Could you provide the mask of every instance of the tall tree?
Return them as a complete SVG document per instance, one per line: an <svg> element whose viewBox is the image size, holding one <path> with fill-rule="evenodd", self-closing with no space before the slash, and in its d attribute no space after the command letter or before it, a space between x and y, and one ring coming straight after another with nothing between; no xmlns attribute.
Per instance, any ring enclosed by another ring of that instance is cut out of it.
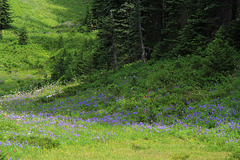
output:
<svg viewBox="0 0 240 160"><path fill-rule="evenodd" d="M198 53L197 47L201 47L203 49L213 40L218 29L222 26L228 27L232 26L231 30L239 30L239 8L240 0L201 0L197 1L193 0L94 0L92 10L94 22L96 22L95 26L98 26L99 32L99 39L101 42L99 52L95 57L99 65L104 63L108 66L114 66L116 58L119 66L141 59L145 62L149 58L154 58L158 59L163 58L167 58L180 55L184 56L189 54ZM238 33L232 32L233 34L228 36L237 41L234 46L239 46L239 42ZM110 9L113 11L113 17L109 16ZM115 56L112 56L114 51L112 46L115 46ZM229 35L231 32L229 29Z"/></svg>
<svg viewBox="0 0 240 160"><path fill-rule="evenodd" d="M7 29L11 27L10 23L12 22L10 10L10 7L8 3L8 0L0 0L0 39L2 39L2 30Z"/></svg>
<svg viewBox="0 0 240 160"><path fill-rule="evenodd" d="M187 21L186 10L186 5L183 0L173 1L175 0L163 0L159 2L163 4L159 5L161 6L162 18L161 16L162 22L162 26L160 34L160 38L159 42L156 42L154 47L153 54L152 58L158 59L167 58L173 55L171 51L176 47L177 43L177 39L179 36L179 30L185 27L186 21Z"/></svg>
<svg viewBox="0 0 240 160"><path fill-rule="evenodd" d="M116 71L118 69L117 56L117 52L115 38L114 28L112 28L112 33L113 31L112 36L112 44L111 48L110 48L113 54L114 62L114 67ZM114 21L113 14L112 10L110 10L110 14L112 23L112 27L114 27Z"/></svg>
<svg viewBox="0 0 240 160"><path fill-rule="evenodd" d="M138 17L137 15L138 19L137 17L138 21L138 25L140 38L142 53L142 60L144 64L146 61L146 53L147 55L146 50L146 48L144 44L143 37L144 39L143 35L142 30L141 13L140 6L141 8L140 0L138 0L137 3L137 9Z"/></svg>
<svg viewBox="0 0 240 160"><path fill-rule="evenodd" d="M98 29L99 29L98 35L99 39L99 45L100 43L98 50L93 56L93 60L94 68L97 69L112 69L113 65L116 69L115 60L116 60L114 56L111 56L115 53L116 49L116 48L114 44L116 43L112 41L115 40L115 36L112 34L115 34L113 25L115 25L113 18L116 16L111 16L111 11L114 11L117 7L117 1L105 0L93 0L93 5L91 10L93 18L94 26Z"/></svg>

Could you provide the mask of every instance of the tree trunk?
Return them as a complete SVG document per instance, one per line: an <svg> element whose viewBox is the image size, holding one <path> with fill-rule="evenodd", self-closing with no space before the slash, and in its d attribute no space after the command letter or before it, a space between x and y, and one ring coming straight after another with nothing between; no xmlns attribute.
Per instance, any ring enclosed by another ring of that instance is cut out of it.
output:
<svg viewBox="0 0 240 160"><path fill-rule="evenodd" d="M163 11L164 7L164 0L159 0L159 2L156 7L158 7L160 11L161 12L156 13L155 22L155 27L157 32L156 37L157 35L156 39L156 42L158 42L162 40L161 33L161 31L164 27L164 15Z"/></svg>
<svg viewBox="0 0 240 160"><path fill-rule="evenodd" d="M187 10L187 4L185 3L183 3L182 7L182 11L180 19L181 24L180 25L180 29L182 29L186 26L188 17L187 16L187 12L186 14Z"/></svg>
<svg viewBox="0 0 240 160"><path fill-rule="evenodd" d="M231 21L233 21L237 19L238 10L239 0L233 0L232 5L232 14Z"/></svg>
<svg viewBox="0 0 240 160"><path fill-rule="evenodd" d="M163 11L162 13L162 29L164 29L166 25L165 24L165 15ZM162 10L164 10L166 8L165 4L165 0L163 0L162 3Z"/></svg>
<svg viewBox="0 0 240 160"><path fill-rule="evenodd" d="M141 43L142 55L142 59L143 63L146 63L146 55L145 46L143 40L142 26L141 21L141 15L140 11L141 13L140 8L140 0L138 0L138 5L137 9L138 7L137 13L138 11L138 23L140 38Z"/></svg>
<svg viewBox="0 0 240 160"><path fill-rule="evenodd" d="M118 70L117 60L116 49L115 37L114 32L114 26L113 28L114 25L113 14L111 9L110 13L112 21L112 47L111 47L113 51L114 64L115 70Z"/></svg>
<svg viewBox="0 0 240 160"><path fill-rule="evenodd" d="M222 0L221 3L222 5L220 9L219 7L218 19L219 17L222 21L221 23L223 24L220 24L226 26L230 25L230 23L232 19L233 8L233 4L234 0Z"/></svg>

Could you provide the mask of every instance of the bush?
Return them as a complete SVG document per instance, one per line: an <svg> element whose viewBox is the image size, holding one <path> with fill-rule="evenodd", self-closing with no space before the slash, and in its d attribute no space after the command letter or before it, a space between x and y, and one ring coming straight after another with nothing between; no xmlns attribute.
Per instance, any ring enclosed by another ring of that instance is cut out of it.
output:
<svg viewBox="0 0 240 160"><path fill-rule="evenodd" d="M26 140L29 145L34 145L39 146L43 148L49 149L54 148L58 148L56 147L60 146L60 142L59 142L56 140L51 140L53 139L39 137L33 136L12 136L8 138L10 139L8 140L12 141L16 140L21 143L26 142Z"/></svg>
<svg viewBox="0 0 240 160"><path fill-rule="evenodd" d="M92 62L91 55L85 55L85 53L83 50L77 51L73 51L65 49L67 48L64 48L60 49L57 55L55 55L53 59L51 69L52 67L52 79L53 81L57 81L66 82L74 80L75 78L85 74L87 74L91 71L92 67Z"/></svg>
<svg viewBox="0 0 240 160"><path fill-rule="evenodd" d="M7 153L6 153L2 150L0 150L0 160L6 160L7 158Z"/></svg>
<svg viewBox="0 0 240 160"><path fill-rule="evenodd" d="M156 60L165 59L172 57L172 55L169 49L168 42L164 41L161 41L157 43L154 47L152 55L151 54L152 59L158 59Z"/></svg>
<svg viewBox="0 0 240 160"><path fill-rule="evenodd" d="M240 151L238 150L236 150L232 152L230 159L238 159L239 160L240 158Z"/></svg>
<svg viewBox="0 0 240 160"><path fill-rule="evenodd" d="M2 90L8 93L14 92L19 89L19 85L17 81L12 79L7 79L4 83L3 87L2 85L1 88Z"/></svg>
<svg viewBox="0 0 240 160"><path fill-rule="evenodd" d="M54 57L54 60L52 66L52 79L55 81L59 80L59 79L63 81L66 80L68 81L72 79L73 78L70 71L69 70L69 66L71 62L72 56L71 58L71 54L65 49L67 48L64 48L60 50L58 54Z"/></svg>

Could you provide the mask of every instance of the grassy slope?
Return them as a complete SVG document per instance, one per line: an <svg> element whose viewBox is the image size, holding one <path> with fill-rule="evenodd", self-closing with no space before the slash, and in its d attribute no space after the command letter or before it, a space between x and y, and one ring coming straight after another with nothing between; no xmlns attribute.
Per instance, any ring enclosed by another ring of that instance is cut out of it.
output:
<svg viewBox="0 0 240 160"><path fill-rule="evenodd" d="M7 126L7 120L12 119L11 124L16 124L16 127L12 126L4 128L2 139L3 143L12 136L9 132L21 134L31 136L50 138L62 142L61 146L52 149L38 148L31 145L24 144L25 149L15 145L5 147L4 150L10 152L12 157L22 157L22 159L85 159L226 159L230 157L232 151L238 148L240 139L236 122L239 122L238 114L234 116L232 110L239 104L240 88L239 73L236 73L235 78L229 79L223 84L212 85L201 88L197 87L193 78L189 77L194 70L185 67L189 64L181 60L181 64L187 65L181 68L177 62L170 61L160 61L155 64L149 63L145 65L137 64L123 68L119 72L97 73L87 78L89 83L79 85L78 83L65 86L50 86L39 91L4 98L12 98L8 101L0 102L3 110L2 119L3 126ZM139 121L139 117L145 117L147 121L152 119L147 119L149 115L147 109L152 106L164 107L166 110L159 111L169 116L159 115L157 122L149 130L149 125L126 125L118 119L125 119L129 122L135 121ZM180 96L183 103L187 100L196 100L189 104L185 104L181 111L187 111L184 117L173 117L174 113L167 109L174 103L179 102ZM211 117L225 117L225 121L222 121L220 126L214 127L216 121L210 119L207 113L211 113ZM60 93L60 97L67 93L68 98L52 98L48 96L56 93ZM191 121L198 121L197 126L192 126ZM170 80L171 76L178 80ZM200 116L193 117L198 113L201 113ZM190 82L193 86L185 85ZM90 122L88 121L100 120L97 122ZM106 122L100 121L105 118ZM20 125L22 129L15 129L19 127ZM188 116L188 120L183 118ZM17 153L12 152L16 149ZM74 96L69 96L73 94L77 94ZM219 105L222 112L219 111ZM239 155L238 151L235 157ZM177 69L174 65L178 65ZM136 80L132 79L136 76ZM134 109L138 106L138 110ZM172 126L174 120L175 125ZM142 111L146 109L145 113ZM8 113L15 113L11 115Z"/></svg>
<svg viewBox="0 0 240 160"><path fill-rule="evenodd" d="M81 48L81 44L90 37L95 38L94 34L90 35L73 32L73 28L53 28L56 26L66 21L79 20L85 13L87 8L90 4L91 0L56 0L58 1L50 0L36 0L32 1L18 0L10 0L10 2L13 20L13 29L4 30L3 39L0 43L0 94L8 94L10 90L23 88L24 79L31 79L28 81L34 81L36 84L39 79L49 78L50 74L49 63L50 62L49 58L57 53L61 46L58 45L60 35L62 36L65 44L65 47L70 49L74 48L77 49ZM27 28L28 38L28 45L22 46L18 45L18 36L19 30L23 27ZM59 35L58 31L65 31ZM4 85L9 87L4 87ZM47 34L43 33L47 32Z"/></svg>

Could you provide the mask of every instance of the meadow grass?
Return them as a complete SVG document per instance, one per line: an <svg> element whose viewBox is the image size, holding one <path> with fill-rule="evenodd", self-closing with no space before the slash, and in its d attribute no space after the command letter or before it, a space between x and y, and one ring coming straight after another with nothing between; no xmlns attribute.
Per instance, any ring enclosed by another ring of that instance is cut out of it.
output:
<svg viewBox="0 0 240 160"><path fill-rule="evenodd" d="M1 109L0 139L1 155L7 159L107 159L239 159L239 102L240 94L238 72L230 78L223 79L221 82L201 87L194 81L195 77L188 76L194 71L186 67L175 68L175 61L160 61L152 65L133 64L125 67L118 72L97 72L87 77L82 77L75 82L65 85L58 84L50 85L30 91L2 97L0 101ZM183 58L181 63L188 65Z"/></svg>
<svg viewBox="0 0 240 160"><path fill-rule="evenodd" d="M118 159L229 159L238 158L239 154L239 119L237 106L239 105L239 90L236 85L230 97L220 97L224 100L214 98L207 102L208 98L203 101L185 103L183 116L177 115L172 109L171 105L165 105L170 102L157 101L157 99L163 99L165 96L154 99L150 92L136 91L134 100L130 96L119 96L108 90L109 87L94 89L81 90L77 82L68 86L54 85L43 88L41 91L34 91L25 94L12 96L3 98L1 102L1 130L0 145L1 149L7 159ZM154 119L152 119L149 108L153 105L150 100L146 104L144 99L153 99L160 106L166 106L165 109L156 114ZM74 96L67 95L51 98L53 94L69 91L73 87L76 91ZM130 81L126 82L126 79L122 78L122 86L126 87L125 89L131 90ZM163 92L164 88L156 91L159 95ZM217 87L221 90L221 84ZM115 75L110 73L110 77ZM220 91L216 88L216 92ZM134 101L133 104L129 102Z"/></svg>
<svg viewBox="0 0 240 160"><path fill-rule="evenodd" d="M61 141L61 146L51 149L41 148L30 146L26 143L22 145L15 143L4 145L2 143L3 150L10 154L6 157L25 159L224 159L230 156L230 152L223 151L212 148L206 143L201 142L195 138L179 138L173 135L164 132L160 129L147 130L143 127L118 125L118 126L107 125L95 123L86 123L82 122L78 123L65 123L60 125L61 121L56 126L57 120L51 121L51 120L39 122L40 118L30 118L25 120L25 125L21 121L23 120L18 120L16 125L20 125L22 131L18 131L24 136L34 135L48 137L52 139L57 139ZM12 130L10 133L15 134ZM50 123L50 127L46 125ZM214 146L219 149L221 147ZM182 132L188 132L186 130ZM137 128L141 130L136 130ZM38 133L42 132L42 134Z"/></svg>

